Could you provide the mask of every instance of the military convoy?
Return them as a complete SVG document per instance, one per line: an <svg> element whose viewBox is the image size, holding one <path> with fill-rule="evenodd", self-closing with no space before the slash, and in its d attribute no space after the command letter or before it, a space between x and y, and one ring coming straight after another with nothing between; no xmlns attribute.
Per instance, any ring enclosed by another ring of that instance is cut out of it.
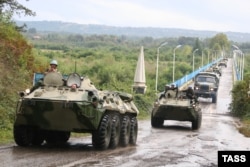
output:
<svg viewBox="0 0 250 167"><path fill-rule="evenodd" d="M206 72L210 72L218 74L221 78L222 74L222 70L221 67L215 66L212 67L206 70Z"/></svg>
<svg viewBox="0 0 250 167"><path fill-rule="evenodd" d="M216 103L217 101L217 93L219 86L220 76L222 75L222 71L221 69L222 67L226 68L227 66L227 60L228 59L224 58L214 65L208 69L204 72L201 72L196 75L194 79L194 91L197 98L201 97L206 98L212 98L212 103Z"/></svg>
<svg viewBox="0 0 250 167"><path fill-rule="evenodd" d="M196 130L200 128L202 119L202 113L198 103L195 98L191 98L187 96L186 91L180 91L177 89L171 90L173 89L169 89L169 90L163 92L159 94L157 100L155 101L154 106L151 113L151 123L152 127L162 127L164 123L165 120L187 121L191 122L193 131L194 130Z"/></svg>
<svg viewBox="0 0 250 167"><path fill-rule="evenodd" d="M40 81L41 85L36 89L31 92L29 90L20 93L20 98L17 105L13 132L16 144L20 146L40 145L45 142L49 144L65 143L70 139L71 132L80 133L92 133L92 145L97 149L102 149L115 148L119 145L125 147L130 144L135 146L137 139L138 127L137 116L139 112L133 101L133 95L126 93L117 91L101 90L97 89L88 77L83 77L76 73L68 75L63 75L57 72L51 72L42 76ZM187 121L191 122L192 129L196 130L200 128L202 120L202 113L197 98L201 97L212 98L212 103L217 103L217 92L219 85L219 79L221 75L221 71L220 67L212 67L205 72L201 72L196 75L194 79L194 89L192 89L194 96L188 97L186 91L175 89L168 89L158 95L157 99L154 104L151 114L151 123L152 127L162 127L165 120Z"/></svg>
<svg viewBox="0 0 250 167"><path fill-rule="evenodd" d="M212 98L212 103L217 103L217 93L219 86L220 77L222 74L221 66L227 67L226 63L227 61L223 59L223 60L208 69L204 72L200 72L193 78L194 84L193 88L194 98L189 98L185 95L185 91L176 91L179 89L165 91L159 94L157 99L154 104L151 114L151 123L152 127L161 127L166 119L167 120L188 121L192 122L192 129L196 130L200 128L202 119L202 115L201 110L199 106L198 99L199 97L208 98Z"/></svg>
<svg viewBox="0 0 250 167"><path fill-rule="evenodd" d="M14 139L17 145L21 146L40 145L45 141L49 144L65 143L70 139L71 132L82 133L92 133L92 144L97 149L101 149L114 148L120 145L125 147L130 144L134 145L136 144L138 129L137 116L139 112L133 101L132 95L127 93L115 91L101 90L97 89L88 77L81 77L78 73L73 73L65 77L61 74L57 72L50 72L44 76L41 86L32 92L27 91L20 93L20 98L17 105L16 112L16 116L14 124Z"/></svg>

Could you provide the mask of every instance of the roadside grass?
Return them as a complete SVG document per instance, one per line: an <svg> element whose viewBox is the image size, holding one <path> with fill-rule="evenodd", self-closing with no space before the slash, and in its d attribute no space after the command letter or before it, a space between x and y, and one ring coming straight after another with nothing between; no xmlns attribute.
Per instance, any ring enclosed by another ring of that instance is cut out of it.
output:
<svg viewBox="0 0 250 167"><path fill-rule="evenodd" d="M71 137L79 138L82 137L90 136L92 134L90 133L79 133L71 132Z"/></svg>
<svg viewBox="0 0 250 167"><path fill-rule="evenodd" d="M241 133L246 137L250 137L250 118L246 118L242 120L242 125L239 129L240 134Z"/></svg>
<svg viewBox="0 0 250 167"><path fill-rule="evenodd" d="M150 113L142 112L140 113L139 114L137 118L139 120L145 120L150 119Z"/></svg>
<svg viewBox="0 0 250 167"><path fill-rule="evenodd" d="M12 130L7 129L9 130L0 129L0 145L3 144L7 144L15 142L14 141L13 134Z"/></svg>

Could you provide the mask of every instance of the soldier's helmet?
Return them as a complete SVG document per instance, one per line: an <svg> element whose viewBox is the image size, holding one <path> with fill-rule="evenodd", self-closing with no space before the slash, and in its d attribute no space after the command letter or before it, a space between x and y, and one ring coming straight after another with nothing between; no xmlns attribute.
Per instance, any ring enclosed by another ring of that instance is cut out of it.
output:
<svg viewBox="0 0 250 167"><path fill-rule="evenodd" d="M56 60L52 60L50 63L50 65L56 65L57 67L58 63Z"/></svg>
<svg viewBox="0 0 250 167"><path fill-rule="evenodd" d="M170 85L165 85L165 91L166 91L170 89Z"/></svg>

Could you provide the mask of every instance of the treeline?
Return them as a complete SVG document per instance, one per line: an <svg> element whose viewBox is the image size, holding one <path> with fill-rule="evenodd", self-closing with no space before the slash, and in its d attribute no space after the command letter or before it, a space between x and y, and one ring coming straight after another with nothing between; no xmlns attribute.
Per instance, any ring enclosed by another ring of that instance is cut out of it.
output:
<svg viewBox="0 0 250 167"><path fill-rule="evenodd" d="M176 75L176 79L177 79L192 71L192 64L193 52L195 49L199 49L195 55L195 68L198 68L214 60L220 56L220 51L225 48L227 55L224 56L230 56L230 42L225 34L217 34L214 38L200 40L202 39L187 37L154 39L150 37L142 37L144 38L122 36L104 35L89 35L63 34L29 33L29 30L25 35L31 42L36 49L38 57L45 57L49 59L55 58L60 59L62 66L60 67L63 72L69 72L68 69L75 69L68 64L67 67L63 66L63 62L71 60L71 64L74 65L74 61L77 61L77 66L81 66L81 68L77 68L84 74L88 74L94 78L99 78L101 85L109 83L111 82L107 79L100 80L102 74L98 72L103 72L107 71L109 76L105 76L108 78L114 78L115 75L120 80L125 80L118 76L124 75L124 72L130 76L130 86L132 81L141 45L144 47L147 81L151 88L153 87L155 75L157 49L163 41L169 43L160 49L159 74L160 81L159 86L163 89L164 85L172 80L173 49L178 45L182 45L182 47L176 51ZM114 74L120 70L122 74ZM122 68L129 70L121 71ZM113 62L107 64L104 62Z"/></svg>

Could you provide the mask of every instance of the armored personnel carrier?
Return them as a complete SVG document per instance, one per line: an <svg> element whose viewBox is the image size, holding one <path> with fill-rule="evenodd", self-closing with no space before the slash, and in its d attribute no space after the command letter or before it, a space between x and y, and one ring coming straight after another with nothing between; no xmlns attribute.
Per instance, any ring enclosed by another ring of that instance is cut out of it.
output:
<svg viewBox="0 0 250 167"><path fill-rule="evenodd" d="M152 127L159 127L163 126L164 121L167 120L186 121L190 121L192 125L192 129L195 130L199 129L201 125L202 118L202 114L201 109L199 106L199 104L194 98L190 98L186 96L186 91L180 91L176 90L168 90L164 92L160 93L156 101L155 101L153 109L151 113L151 123Z"/></svg>
<svg viewBox="0 0 250 167"><path fill-rule="evenodd" d="M114 148L120 145L125 147L130 144L134 145L136 144L138 128L137 117L139 112L133 101L132 95L127 93L115 91L99 90L96 88L88 77L81 77L78 73L73 73L65 77L61 74L56 72L52 72L45 75L41 83L41 86L32 92L22 92L16 108L16 116L14 124L14 139L17 145L21 146L40 145L45 142L50 144L65 143L69 140L71 132L82 133L92 133L92 144L97 149L101 149Z"/></svg>
<svg viewBox="0 0 250 167"><path fill-rule="evenodd" d="M201 72L197 74L194 79L194 92L197 97L210 98L212 98L212 103L216 103L217 101L217 91L219 86L219 82L220 78L219 78L218 74L217 74L213 72Z"/></svg>

